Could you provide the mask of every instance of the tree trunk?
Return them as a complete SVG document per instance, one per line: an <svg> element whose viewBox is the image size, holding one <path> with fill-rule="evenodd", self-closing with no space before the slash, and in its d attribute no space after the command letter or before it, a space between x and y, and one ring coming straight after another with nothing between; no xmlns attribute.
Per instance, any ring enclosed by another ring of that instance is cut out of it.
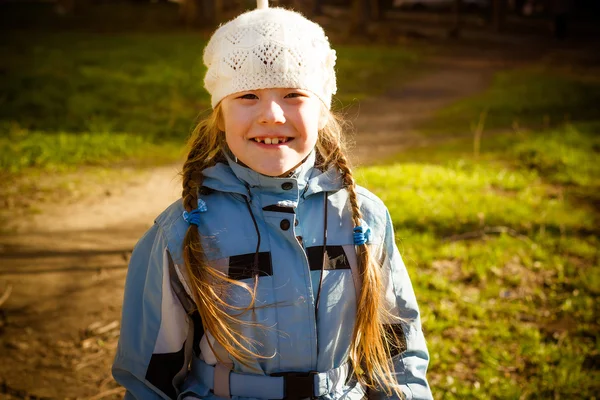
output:
<svg viewBox="0 0 600 400"><path fill-rule="evenodd" d="M202 0L202 16L201 20L203 26L213 26L217 24L217 6L215 1L211 0Z"/></svg>
<svg viewBox="0 0 600 400"><path fill-rule="evenodd" d="M526 0L515 0L514 3L514 9L515 13L519 15L523 15L523 9L526 2Z"/></svg>
<svg viewBox="0 0 600 400"><path fill-rule="evenodd" d="M498 32L502 32L504 28L505 21L507 0L494 0L493 3L492 15L493 27L494 31Z"/></svg>
<svg viewBox="0 0 600 400"><path fill-rule="evenodd" d="M292 9L298 11L310 19L313 13L313 5L312 3L316 0L293 0L290 5Z"/></svg>
<svg viewBox="0 0 600 400"><path fill-rule="evenodd" d="M62 15L69 15L73 14L78 11L86 9L89 5L89 0L57 0L54 9L57 14Z"/></svg>
<svg viewBox="0 0 600 400"><path fill-rule="evenodd" d="M214 19L216 23L220 23L224 21L224 1L222 0L215 0L214 3Z"/></svg>
<svg viewBox="0 0 600 400"><path fill-rule="evenodd" d="M184 0L180 3L179 12L180 19L184 22L186 26L190 27L196 24L199 19L200 8L200 4L199 0Z"/></svg>
<svg viewBox="0 0 600 400"><path fill-rule="evenodd" d="M382 15L381 0L370 0L369 3L369 13L370 19L374 21L378 21L382 19Z"/></svg>
<svg viewBox="0 0 600 400"><path fill-rule="evenodd" d="M212 1L214 0L183 0L180 4L180 8L179 13L181 18L187 26L214 27L220 20L223 16L223 4L222 0Z"/></svg>
<svg viewBox="0 0 600 400"><path fill-rule="evenodd" d="M312 16L319 16L323 14L322 7L322 0L313 0L312 9Z"/></svg>
<svg viewBox="0 0 600 400"><path fill-rule="evenodd" d="M456 38L460 37L461 30L462 26L462 12L463 8L462 6L463 0L453 0L453 17L454 15L453 25L448 34L450 38L451 37Z"/></svg>
<svg viewBox="0 0 600 400"><path fill-rule="evenodd" d="M367 26L369 9L370 5L370 0L353 0L351 10L350 22L349 35L366 35Z"/></svg>

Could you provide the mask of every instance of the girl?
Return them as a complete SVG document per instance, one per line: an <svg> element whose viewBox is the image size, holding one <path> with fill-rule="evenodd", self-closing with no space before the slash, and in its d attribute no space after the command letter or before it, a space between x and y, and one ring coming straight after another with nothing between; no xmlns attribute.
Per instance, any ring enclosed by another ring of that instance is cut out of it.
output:
<svg viewBox="0 0 600 400"><path fill-rule="evenodd" d="M395 244L391 220L385 205L371 193L356 185L343 150L341 126L329 109L336 86L334 67L336 57L321 27L297 13L279 8L268 8L266 1L259 1L258 9L239 16L216 30L203 53L207 70L205 85L212 98L213 114L194 130L183 172L183 197L162 213L134 249L126 282L121 336L113 368L114 378L127 389L126 399L206 399L231 398L248 399L341 399L388 398L428 399L432 396L425 376L429 359L414 292Z"/></svg>

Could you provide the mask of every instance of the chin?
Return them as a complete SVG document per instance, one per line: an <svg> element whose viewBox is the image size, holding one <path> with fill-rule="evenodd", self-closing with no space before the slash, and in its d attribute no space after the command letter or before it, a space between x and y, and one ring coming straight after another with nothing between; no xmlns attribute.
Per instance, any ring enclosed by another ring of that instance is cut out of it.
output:
<svg viewBox="0 0 600 400"><path fill-rule="evenodd" d="M272 177L278 177L287 173L290 170L282 169L266 169L262 170L256 171L264 175Z"/></svg>
<svg viewBox="0 0 600 400"><path fill-rule="evenodd" d="M280 176L286 173L294 168L294 165L287 166L285 165L279 165L275 166L271 165L262 165L260 166L256 166L256 168L252 167L251 168L259 173L267 176L276 177Z"/></svg>

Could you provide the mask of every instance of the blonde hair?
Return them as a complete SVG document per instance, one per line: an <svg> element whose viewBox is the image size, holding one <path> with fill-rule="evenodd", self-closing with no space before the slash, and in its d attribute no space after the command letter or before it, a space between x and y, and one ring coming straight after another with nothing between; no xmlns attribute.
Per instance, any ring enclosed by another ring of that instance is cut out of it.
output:
<svg viewBox="0 0 600 400"><path fill-rule="evenodd" d="M270 358L257 353L252 339L242 336L240 326L251 323L242 321L239 316L254 307L257 277L253 288L241 282L229 278L209 265L205 258L197 226L190 225L183 243L185 264L190 277L196 303L204 327L233 358L247 366L256 358ZM384 323L389 316L384 307L381 267L372 256L367 245L356 246L360 276L362 280L362 288L357 300L357 313L350 352L350 358L357 380L368 388L382 388L389 396L394 393L401 397L390 358L392 349L400 347L398 339L394 333L385 329ZM202 170L219 162L224 162L225 136L218 128L218 123L222 117L222 111L219 103L210 116L198 124L188 141L189 153L183 168L183 206L188 212L196 208L203 177ZM360 226L362 217L357 198L355 181L347 158L341 118L327 109L329 115L325 127L320 131L316 146L317 160L316 166L324 170L333 166L340 171L349 199L349 205L354 226ZM235 285L249 291L252 301L245 307L232 307L222 296L228 285ZM236 314L230 314L226 310L236 310Z"/></svg>

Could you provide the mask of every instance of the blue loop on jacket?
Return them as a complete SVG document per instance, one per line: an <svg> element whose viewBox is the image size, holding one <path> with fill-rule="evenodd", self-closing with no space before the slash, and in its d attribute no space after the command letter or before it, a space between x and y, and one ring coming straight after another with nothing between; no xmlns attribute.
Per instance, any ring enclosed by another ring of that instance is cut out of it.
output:
<svg viewBox="0 0 600 400"><path fill-rule="evenodd" d="M192 211L188 212L184 210L183 213L183 217L185 221L189 224L193 224L194 225L199 226L200 222L200 213L206 212L207 208L206 204L202 199L198 199L198 207Z"/></svg>
<svg viewBox="0 0 600 400"><path fill-rule="evenodd" d="M370 237L371 231L371 229L367 227L366 230L363 226L358 226L353 229L354 235L354 244L357 245L362 245L367 243Z"/></svg>

